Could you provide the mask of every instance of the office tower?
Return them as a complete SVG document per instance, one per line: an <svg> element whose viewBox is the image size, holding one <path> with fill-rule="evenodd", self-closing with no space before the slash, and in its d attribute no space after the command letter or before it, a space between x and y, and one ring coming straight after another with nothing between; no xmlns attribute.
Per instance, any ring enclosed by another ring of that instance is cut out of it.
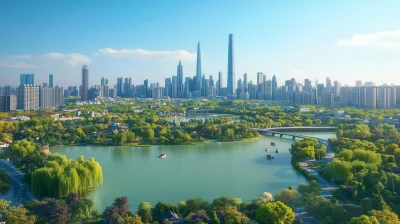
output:
<svg viewBox="0 0 400 224"><path fill-rule="evenodd" d="M119 97L123 97L123 77L119 77L118 79L117 77L117 87L116 85L117 89L117 96Z"/></svg>
<svg viewBox="0 0 400 224"><path fill-rule="evenodd" d="M317 88L316 96L319 97L321 97L323 95L324 89L324 85L322 84L318 84L316 88Z"/></svg>
<svg viewBox="0 0 400 224"><path fill-rule="evenodd" d="M241 99L243 92L244 94L244 89L242 79L239 79L237 82L237 89L236 94L238 99Z"/></svg>
<svg viewBox="0 0 400 224"><path fill-rule="evenodd" d="M34 74L20 74L20 85L34 85Z"/></svg>
<svg viewBox="0 0 400 224"><path fill-rule="evenodd" d="M177 98L178 96L178 80L177 76L172 76L172 98Z"/></svg>
<svg viewBox="0 0 400 224"><path fill-rule="evenodd" d="M296 78L291 78L290 83L290 88L292 89L288 90L294 92L296 91L297 83L295 79Z"/></svg>
<svg viewBox="0 0 400 224"><path fill-rule="evenodd" d="M312 90L311 81L312 80L306 79L304 81L304 86L303 91L308 92L310 92Z"/></svg>
<svg viewBox="0 0 400 224"><path fill-rule="evenodd" d="M266 100L272 100L272 81L270 80L269 79L266 83Z"/></svg>
<svg viewBox="0 0 400 224"><path fill-rule="evenodd" d="M17 102L17 97L14 95L0 95L0 112L7 112L16 110Z"/></svg>
<svg viewBox="0 0 400 224"><path fill-rule="evenodd" d="M259 72L257 74L257 84L258 86L261 85L263 80L262 81L263 77L263 73Z"/></svg>
<svg viewBox="0 0 400 224"><path fill-rule="evenodd" d="M209 97L210 95L210 86L209 79L204 79L204 95L205 97Z"/></svg>
<svg viewBox="0 0 400 224"><path fill-rule="evenodd" d="M178 97L182 97L183 95L183 66L181 65L181 61L179 61L179 63L177 67L177 84L178 90L177 88L178 93Z"/></svg>
<svg viewBox="0 0 400 224"><path fill-rule="evenodd" d="M81 94L81 100L87 101L88 99L88 98L89 80L89 74L88 65L87 67L86 65L82 67L82 82L80 96Z"/></svg>
<svg viewBox="0 0 400 224"><path fill-rule="evenodd" d="M228 54L228 79L227 86L228 96L229 96L234 99L235 97L235 90L236 92L235 83L235 75L234 56L234 45L233 34L229 34Z"/></svg>
<svg viewBox="0 0 400 224"><path fill-rule="evenodd" d="M185 87L185 89L184 87L185 92L184 96L187 98L191 97L190 90L190 84L192 81L193 80L189 77L186 77L185 80L185 84L184 82Z"/></svg>
<svg viewBox="0 0 400 224"><path fill-rule="evenodd" d="M334 81L333 94L336 96L334 97L339 97L341 87L339 82L338 81Z"/></svg>
<svg viewBox="0 0 400 224"><path fill-rule="evenodd" d="M17 93L17 109L24 110L35 110L39 109L39 87L35 85L21 85L16 88Z"/></svg>
<svg viewBox="0 0 400 224"><path fill-rule="evenodd" d="M104 85L102 86L108 85L108 79L104 77L102 77L101 81L101 85Z"/></svg>
<svg viewBox="0 0 400 224"><path fill-rule="evenodd" d="M128 97L127 98L131 97L131 91L132 79L130 78L125 78L124 88L123 89L123 93L124 97Z"/></svg>
<svg viewBox="0 0 400 224"><path fill-rule="evenodd" d="M277 82L275 74L274 74L272 78L272 91L273 97L272 95L273 100L276 100L277 94Z"/></svg>
<svg viewBox="0 0 400 224"><path fill-rule="evenodd" d="M248 86L248 80L247 73L244 73L243 78L243 86L244 92L247 92Z"/></svg>
<svg viewBox="0 0 400 224"><path fill-rule="evenodd" d="M205 87L206 89L205 84L205 74L202 75L201 84L201 96L206 96L205 93Z"/></svg>
<svg viewBox="0 0 400 224"><path fill-rule="evenodd" d="M49 88L44 86L40 86L39 89L39 107L42 108L51 108L55 107L55 95L54 88Z"/></svg>
<svg viewBox="0 0 400 224"><path fill-rule="evenodd" d="M329 77L327 77L326 80L326 88L328 92L330 92L332 87L332 83Z"/></svg>
<svg viewBox="0 0 400 224"><path fill-rule="evenodd" d="M164 95L168 97L172 97L172 79L170 78L165 78L165 86L164 84L165 88L164 91L165 91Z"/></svg>
<svg viewBox="0 0 400 224"><path fill-rule="evenodd" d="M200 45L200 41L198 42L197 51L197 56L196 73L196 86L195 90L200 91L201 91L201 77L202 73L201 62L201 56Z"/></svg>
<svg viewBox="0 0 400 224"><path fill-rule="evenodd" d="M53 86L54 82L53 84L54 79L54 75L53 74L49 74L49 83L48 87L51 88L53 88Z"/></svg>
<svg viewBox="0 0 400 224"><path fill-rule="evenodd" d="M224 82L223 76L222 72L219 72L218 77L219 86L220 88L224 88L225 87Z"/></svg>
<svg viewBox="0 0 400 224"><path fill-rule="evenodd" d="M355 84L356 87L362 87L362 80L357 80Z"/></svg>

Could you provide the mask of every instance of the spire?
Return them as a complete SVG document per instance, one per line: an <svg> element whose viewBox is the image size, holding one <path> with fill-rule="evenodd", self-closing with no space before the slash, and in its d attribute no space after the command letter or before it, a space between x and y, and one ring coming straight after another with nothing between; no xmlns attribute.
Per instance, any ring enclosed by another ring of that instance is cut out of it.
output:
<svg viewBox="0 0 400 224"><path fill-rule="evenodd" d="M202 74L201 63L201 55L200 46L200 42L199 40L197 47L197 57L196 74L197 81L196 86L197 90L200 90L201 88L201 78Z"/></svg>

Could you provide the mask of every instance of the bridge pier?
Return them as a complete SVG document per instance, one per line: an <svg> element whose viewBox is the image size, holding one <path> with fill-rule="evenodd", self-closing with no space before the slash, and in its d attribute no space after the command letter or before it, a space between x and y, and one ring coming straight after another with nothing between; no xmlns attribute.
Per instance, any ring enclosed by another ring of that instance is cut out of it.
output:
<svg viewBox="0 0 400 224"><path fill-rule="evenodd" d="M272 133L272 136L275 136L275 133Z"/></svg>
<svg viewBox="0 0 400 224"><path fill-rule="evenodd" d="M296 137L295 136L291 137L293 138L294 141Z"/></svg>
<svg viewBox="0 0 400 224"><path fill-rule="evenodd" d="M283 134L280 134L280 138L284 137L283 136Z"/></svg>

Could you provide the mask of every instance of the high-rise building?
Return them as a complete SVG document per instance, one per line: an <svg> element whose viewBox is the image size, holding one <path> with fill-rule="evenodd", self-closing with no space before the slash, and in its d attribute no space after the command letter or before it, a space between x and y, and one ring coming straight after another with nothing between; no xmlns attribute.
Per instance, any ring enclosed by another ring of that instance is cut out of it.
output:
<svg viewBox="0 0 400 224"><path fill-rule="evenodd" d="M39 108L39 87L35 85L21 85L17 87L17 109L24 110L38 110Z"/></svg>
<svg viewBox="0 0 400 224"><path fill-rule="evenodd" d="M355 86L358 87L362 87L362 80L357 80Z"/></svg>
<svg viewBox="0 0 400 224"><path fill-rule="evenodd" d="M54 82L53 84L54 79L54 75L53 74L49 74L49 83L48 87L51 88L53 88Z"/></svg>
<svg viewBox="0 0 400 224"><path fill-rule="evenodd" d="M244 73L243 78L243 83L244 93L248 92L248 80L247 73Z"/></svg>
<svg viewBox="0 0 400 224"><path fill-rule="evenodd" d="M194 90L201 91L201 78L202 74L201 61L201 54L200 45L200 41L198 42L197 51L197 56L196 73L196 89Z"/></svg>
<svg viewBox="0 0 400 224"><path fill-rule="evenodd" d="M57 86L54 87L54 95L55 101L54 99L55 107L57 107L62 106L64 103L63 91L63 87L61 87L57 85Z"/></svg>
<svg viewBox="0 0 400 224"><path fill-rule="evenodd" d="M7 112L16 110L17 102L17 97L14 95L0 95L0 112Z"/></svg>
<svg viewBox="0 0 400 224"><path fill-rule="evenodd" d="M275 74L274 74L272 78L272 99L275 100L277 99L277 89L278 91L277 86L277 80Z"/></svg>
<svg viewBox="0 0 400 224"><path fill-rule="evenodd" d="M228 97L233 98L235 98L235 90L236 92L235 83L236 85L235 78L235 74L234 55L234 43L233 34L229 34L228 54L228 80L227 85Z"/></svg>
<svg viewBox="0 0 400 224"><path fill-rule="evenodd" d="M132 79L130 78L125 78L124 88L122 89L124 89L123 92L124 97L128 97L126 98L132 97L131 90L132 83Z"/></svg>
<svg viewBox="0 0 400 224"><path fill-rule="evenodd" d="M177 67L177 85L178 97L183 97L183 66L181 65L181 61L179 61L179 63Z"/></svg>
<svg viewBox="0 0 400 224"><path fill-rule="evenodd" d="M20 74L20 85L34 85L34 74Z"/></svg>
<svg viewBox="0 0 400 224"><path fill-rule="evenodd" d="M39 89L39 107L42 108L51 108L55 107L55 95L54 88L49 88L44 86L40 86Z"/></svg>
<svg viewBox="0 0 400 224"><path fill-rule="evenodd" d="M116 85L117 89L117 96L122 97L123 97L123 79L124 78L121 77L117 78L117 87Z"/></svg>
<svg viewBox="0 0 400 224"><path fill-rule="evenodd" d="M108 79L104 77L102 77L101 81L101 85L105 86L108 85Z"/></svg>
<svg viewBox="0 0 400 224"><path fill-rule="evenodd" d="M84 65L82 68L82 82L80 94L81 98L81 100L87 101L88 99L89 80L89 73L88 66Z"/></svg>

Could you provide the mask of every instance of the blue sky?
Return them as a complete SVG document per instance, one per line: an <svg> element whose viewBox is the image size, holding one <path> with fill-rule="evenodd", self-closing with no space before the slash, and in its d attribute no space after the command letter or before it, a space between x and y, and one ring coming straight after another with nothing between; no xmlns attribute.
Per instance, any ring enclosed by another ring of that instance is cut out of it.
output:
<svg viewBox="0 0 400 224"><path fill-rule="evenodd" d="M37 84L47 81L48 73L55 73L55 83L63 86L80 84L81 65L88 64L90 72L90 85L100 83L101 77L107 77L113 85L118 77L132 77L134 84L140 84L146 77L152 82L164 83L164 78L176 75L176 66L181 59L185 76L195 76L195 57L197 41L201 41L203 71L207 76L213 75L215 79L220 70L226 76L227 68L228 33L234 33L236 80L241 78L246 71L251 79L255 81L257 71L266 73L268 79L275 73L280 84L294 76L300 83L306 78L323 82L327 76L344 84L354 85L355 80L372 81L379 84L386 83L400 83L400 1L345 0L325 1L316 0L248 1L214 1L210 0L194 1L80 1L76 0L60 1L42 0L38 1L0 1L0 85L18 85L20 73L34 73Z"/></svg>

